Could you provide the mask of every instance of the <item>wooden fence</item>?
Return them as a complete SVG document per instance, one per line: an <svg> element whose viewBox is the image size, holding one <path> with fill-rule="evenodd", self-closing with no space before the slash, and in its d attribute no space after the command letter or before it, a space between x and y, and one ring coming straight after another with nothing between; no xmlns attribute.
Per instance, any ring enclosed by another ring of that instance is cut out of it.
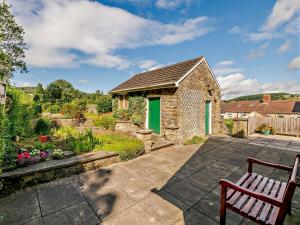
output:
<svg viewBox="0 0 300 225"><path fill-rule="evenodd" d="M289 135L300 136L300 118L282 118L262 117L253 117L248 119L248 133L249 135L255 132L256 129L262 124L264 124L272 126L275 130L277 134Z"/></svg>

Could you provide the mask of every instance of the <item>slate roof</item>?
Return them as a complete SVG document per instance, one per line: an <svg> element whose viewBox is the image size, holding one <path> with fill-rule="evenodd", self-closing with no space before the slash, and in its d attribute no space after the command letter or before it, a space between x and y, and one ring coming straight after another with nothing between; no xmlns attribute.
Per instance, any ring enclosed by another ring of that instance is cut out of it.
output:
<svg viewBox="0 0 300 225"><path fill-rule="evenodd" d="M227 103L223 103L221 106L221 111L222 113L229 112L233 113L242 112L249 113L254 111L263 114L300 114L300 101L292 100L271 100L270 102L265 104L264 105L262 101L240 101Z"/></svg>
<svg viewBox="0 0 300 225"><path fill-rule="evenodd" d="M202 56L193 59L181 62L164 67L145 72L139 73L135 75L110 91L110 93L116 93L126 91L144 90L148 88L160 86L169 86L167 87L175 86L175 82L179 80L182 77L196 65L199 61L203 59Z"/></svg>

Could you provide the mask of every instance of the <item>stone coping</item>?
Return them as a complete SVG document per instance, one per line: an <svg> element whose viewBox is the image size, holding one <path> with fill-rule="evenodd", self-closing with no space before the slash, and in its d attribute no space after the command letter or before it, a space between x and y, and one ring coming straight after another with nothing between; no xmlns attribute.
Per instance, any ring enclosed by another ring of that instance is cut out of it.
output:
<svg viewBox="0 0 300 225"><path fill-rule="evenodd" d="M97 160L109 158L118 155L117 153L102 151L98 151L96 152L86 153L86 154L75 156L70 157L70 158L58 160L51 160L44 162L39 163L25 167L16 169L17 170L7 172L0 174L0 179L3 178L22 176L35 173L38 172L46 171L67 167L81 163L86 163Z"/></svg>
<svg viewBox="0 0 300 225"><path fill-rule="evenodd" d="M142 130L138 130L137 133L142 134L151 134L153 131L149 129L144 129Z"/></svg>

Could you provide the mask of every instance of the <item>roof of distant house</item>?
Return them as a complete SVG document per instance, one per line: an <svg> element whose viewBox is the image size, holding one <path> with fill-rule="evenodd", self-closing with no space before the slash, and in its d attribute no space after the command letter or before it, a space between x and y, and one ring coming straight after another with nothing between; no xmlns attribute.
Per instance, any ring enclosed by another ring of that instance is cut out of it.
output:
<svg viewBox="0 0 300 225"><path fill-rule="evenodd" d="M267 103L263 103L262 101L241 101L225 103L222 103L221 108L221 112L224 113L228 112L231 113L239 113L243 112L247 113L254 112L254 111L262 114L300 114L300 101L290 100L271 100L271 101Z"/></svg>
<svg viewBox="0 0 300 225"><path fill-rule="evenodd" d="M135 75L110 91L112 93L140 90L144 90L148 88L159 87L174 87L176 82L180 80L183 77L197 65L205 57L201 56L196 58L167 66L160 68L140 73Z"/></svg>

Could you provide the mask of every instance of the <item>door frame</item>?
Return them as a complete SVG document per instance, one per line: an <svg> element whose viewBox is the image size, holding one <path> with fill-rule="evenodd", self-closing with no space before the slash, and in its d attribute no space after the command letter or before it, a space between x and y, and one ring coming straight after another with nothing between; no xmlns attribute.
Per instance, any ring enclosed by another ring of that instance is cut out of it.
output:
<svg viewBox="0 0 300 225"><path fill-rule="evenodd" d="M205 117L204 130L205 135L211 135L212 133L212 101L208 100L206 100L205 103ZM206 134L206 111L207 103L210 103L208 104L209 106L209 116L208 127L209 125L208 130L208 134Z"/></svg>
<svg viewBox="0 0 300 225"><path fill-rule="evenodd" d="M161 116L162 112L161 96L159 95L149 95L148 97L147 95L146 102L147 100L146 105L147 105L146 108L147 106L146 119L146 129L149 129L149 99L152 98L159 98L160 102L160 131L159 135L161 134L162 122L161 124L162 120Z"/></svg>

